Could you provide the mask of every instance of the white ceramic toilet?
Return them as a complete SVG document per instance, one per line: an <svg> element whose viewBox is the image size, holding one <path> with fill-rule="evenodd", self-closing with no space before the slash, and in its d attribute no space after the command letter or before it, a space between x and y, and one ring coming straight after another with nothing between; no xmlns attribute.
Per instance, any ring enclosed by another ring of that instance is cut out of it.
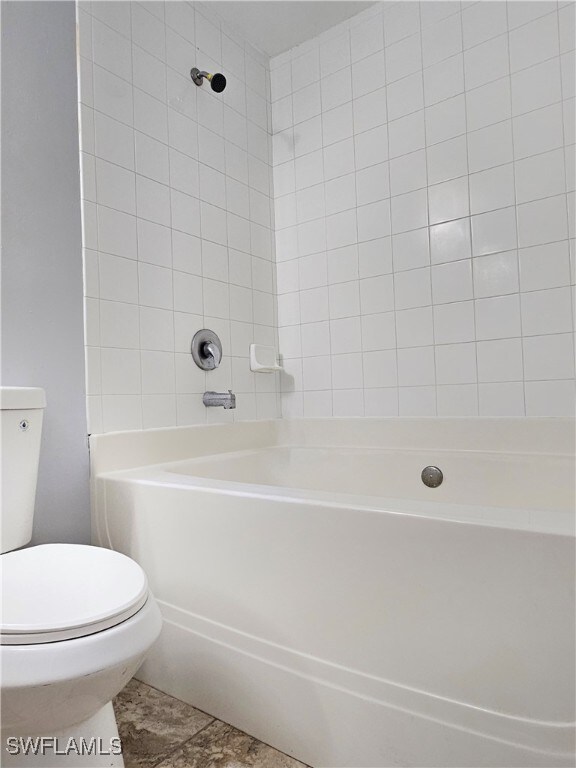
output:
<svg viewBox="0 0 576 768"><path fill-rule="evenodd" d="M139 565L120 553L92 546L65 544L47 544L21 549L31 538L45 394L41 388L1 388L0 393L1 475L1 558L2 603L0 609L1 730L0 759L1 766L123 766L112 700L134 674L161 630L161 614L148 588L146 577Z"/></svg>

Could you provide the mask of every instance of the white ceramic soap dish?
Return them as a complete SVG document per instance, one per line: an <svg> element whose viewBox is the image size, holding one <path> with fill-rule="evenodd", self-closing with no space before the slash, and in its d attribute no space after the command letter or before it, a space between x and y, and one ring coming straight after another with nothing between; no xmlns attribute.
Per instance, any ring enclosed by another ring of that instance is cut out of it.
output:
<svg viewBox="0 0 576 768"><path fill-rule="evenodd" d="M250 368L252 372L271 373L282 370L282 366L278 365L276 354L274 347L256 344L250 344Z"/></svg>

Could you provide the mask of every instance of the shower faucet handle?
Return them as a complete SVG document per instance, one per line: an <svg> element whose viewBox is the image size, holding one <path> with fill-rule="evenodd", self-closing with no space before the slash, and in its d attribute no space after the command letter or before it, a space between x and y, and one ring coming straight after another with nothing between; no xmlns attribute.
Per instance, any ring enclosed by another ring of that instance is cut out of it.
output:
<svg viewBox="0 0 576 768"><path fill-rule="evenodd" d="M222 353L220 348L214 343L210 341L204 343L203 349L204 357L213 357L213 367L215 368L219 366L221 361Z"/></svg>
<svg viewBox="0 0 576 768"><path fill-rule="evenodd" d="M216 333L209 329L200 329L194 336L191 343L191 353L195 363L200 368L205 371L210 371L218 368L222 360L222 345L220 340Z"/></svg>

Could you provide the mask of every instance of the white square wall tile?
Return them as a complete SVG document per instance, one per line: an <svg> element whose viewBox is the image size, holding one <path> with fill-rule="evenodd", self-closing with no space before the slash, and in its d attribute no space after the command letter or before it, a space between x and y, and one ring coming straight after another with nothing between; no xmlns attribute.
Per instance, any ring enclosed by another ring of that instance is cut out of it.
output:
<svg viewBox="0 0 576 768"><path fill-rule="evenodd" d="M501 78L509 74L508 34L504 33L486 42L464 51L465 80L468 88L474 88L484 84ZM494 3L483 3L483 7L492 6Z"/></svg>
<svg viewBox="0 0 576 768"><path fill-rule="evenodd" d="M105 347L115 347L133 349L137 349L140 343L139 314L137 305L111 301L100 301L100 346Z"/></svg>
<svg viewBox="0 0 576 768"><path fill-rule="evenodd" d="M418 72L388 85L387 90L387 97L388 119L393 120L416 111L424 108L423 76L421 72Z"/></svg>
<svg viewBox="0 0 576 768"><path fill-rule="evenodd" d="M513 294L508 296L480 299L475 302L476 322L476 334L478 340L500 339L517 337L521 337L520 302L518 294Z"/></svg>
<svg viewBox="0 0 576 768"><path fill-rule="evenodd" d="M361 278L373 277L385 274L389 274L393 271L392 260L391 237L386 237L371 241L363 242L358 245L358 276Z"/></svg>
<svg viewBox="0 0 576 768"><path fill-rule="evenodd" d="M144 429L167 427L173 426L176 421L176 397L173 393L169 395L143 395L142 400L142 411L143 425Z"/></svg>
<svg viewBox="0 0 576 768"><path fill-rule="evenodd" d="M421 35L417 33L406 38L385 48L386 72L386 78L388 83L390 83L414 73L422 69Z"/></svg>
<svg viewBox="0 0 576 768"><path fill-rule="evenodd" d="M469 206L468 177L464 176L459 178L433 185L428 187L429 215L431 225L442 222L460 218L466 216L470 213Z"/></svg>
<svg viewBox="0 0 576 768"><path fill-rule="evenodd" d="M355 164L356 170L360 170L382 162L388 159L388 132L386 124L354 136L354 142Z"/></svg>
<svg viewBox="0 0 576 768"><path fill-rule="evenodd" d="M462 49L462 26L460 14L453 14L447 18L437 22L437 23L422 30L422 39L423 61L424 67L428 67L453 55L459 53Z"/></svg>
<svg viewBox="0 0 576 768"><path fill-rule="evenodd" d="M426 154L424 150L420 150L391 160L389 165L390 173L390 186L392 195L398 195L425 187L427 183L426 160Z"/></svg>
<svg viewBox="0 0 576 768"><path fill-rule="evenodd" d="M459 95L442 101L437 104L427 107L425 111L426 121L426 140L428 145L432 145L458 136L466 133L466 107L464 95Z"/></svg>
<svg viewBox="0 0 576 768"><path fill-rule="evenodd" d="M436 380L435 369L434 346L400 349L398 351L398 379L400 387L411 386L415 386L434 385Z"/></svg>
<svg viewBox="0 0 576 768"><path fill-rule="evenodd" d="M436 343L441 344L474 341L475 334L474 301L457 302L434 306L433 310L434 324L434 335Z"/></svg>
<svg viewBox="0 0 576 768"><path fill-rule="evenodd" d="M519 250L520 278L521 291L530 291L548 288L555 288L570 285L570 262L568 242L564 241Z"/></svg>
<svg viewBox="0 0 576 768"><path fill-rule="evenodd" d="M359 242L372 240L384 237L390 234L391 230L390 211L390 204L388 200L383 200L362 206L357 209L357 233Z"/></svg>
<svg viewBox="0 0 576 768"><path fill-rule="evenodd" d="M432 307L424 307L400 311L396 313L396 335L398 348L430 346L434 343L433 324L433 316Z"/></svg>
<svg viewBox="0 0 576 768"><path fill-rule="evenodd" d="M125 257L135 259L137 254L136 220L134 216L103 206L97 206L97 215L98 241L100 251Z"/></svg>
<svg viewBox="0 0 576 768"><path fill-rule="evenodd" d="M173 308L172 282L173 276L172 270L155 266L150 264L141 263L138 265L139 281L139 303L144 306L148 306L169 309Z"/></svg>
<svg viewBox="0 0 576 768"><path fill-rule="evenodd" d="M398 388L377 388L364 391L364 416L374 418L388 418L398 416Z"/></svg>
<svg viewBox="0 0 576 768"><path fill-rule="evenodd" d="M406 418L427 418L437 416L436 398L437 388L434 386L420 386L406 387L399 387L398 393L399 395L399 416Z"/></svg>
<svg viewBox="0 0 576 768"><path fill-rule="evenodd" d="M389 197L390 191L388 167L388 163L380 163L356 172L356 194L358 206L374 202Z"/></svg>
<svg viewBox="0 0 576 768"><path fill-rule="evenodd" d="M137 394L141 393L140 350L135 350L103 348L101 352L102 378L102 391L103 395Z"/></svg>
<svg viewBox="0 0 576 768"><path fill-rule="evenodd" d="M437 416L447 418L470 418L478 415L478 403L477 388L476 384L461 384L457 385L443 385L437 387Z"/></svg>
<svg viewBox="0 0 576 768"><path fill-rule="evenodd" d="M560 380L556 381L542 381L526 382L525 388L526 406L526 416L531 417L565 417L574 418L576 410L576 394L574 381Z"/></svg>
<svg viewBox="0 0 576 768"><path fill-rule="evenodd" d="M349 174L326 182L324 186L326 213L328 215L341 212L356 207L357 194L356 185L356 179L354 174Z"/></svg>
<svg viewBox="0 0 576 768"><path fill-rule="evenodd" d="M391 211L392 233L398 233L428 226L428 196L427 189L423 188L414 192L393 197L391 200Z"/></svg>
<svg viewBox="0 0 576 768"><path fill-rule="evenodd" d="M432 304L431 281L430 268L424 268L398 273L395 276L394 282L395 300L395 305L397 310L426 306Z"/></svg>
<svg viewBox="0 0 576 768"><path fill-rule="evenodd" d="M517 161L515 165L516 193L516 199L519 204L557 195L566 192L566 184L564 160L564 152L559 149L551 152Z"/></svg>
<svg viewBox="0 0 576 768"><path fill-rule="evenodd" d="M473 298L472 277L472 266L470 258L465 260L433 266L431 271L432 277L432 292L434 304L441 304L456 301L465 301Z"/></svg>
<svg viewBox="0 0 576 768"><path fill-rule="evenodd" d="M470 132L511 118L511 103L510 80L507 76L499 80L487 84L466 92L466 105L467 127Z"/></svg>
<svg viewBox="0 0 576 768"><path fill-rule="evenodd" d="M364 352L389 349L395 349L396 345L395 326L395 312L380 313L367 315L365 313L361 318L362 340L362 347Z"/></svg>
<svg viewBox="0 0 576 768"><path fill-rule="evenodd" d="M350 40L351 58L354 63L364 58L384 49L384 43L382 18L380 14L363 22L352 26L350 32Z"/></svg>
<svg viewBox="0 0 576 768"><path fill-rule="evenodd" d="M519 159L558 148L562 146L564 133L562 109L561 104L556 104L513 118L514 154L515 159Z"/></svg>
<svg viewBox="0 0 576 768"><path fill-rule="evenodd" d="M473 260L474 292L476 298L483 298L508 294L517 292L519 287L518 270L518 258L516 250L478 257Z"/></svg>
<svg viewBox="0 0 576 768"><path fill-rule="evenodd" d="M138 264L132 260L106 254L99 254L99 276L100 298L105 299L133 303L138 303Z"/></svg>
<svg viewBox="0 0 576 768"><path fill-rule="evenodd" d="M464 75L463 54L457 54L445 60L428 67L424 71L424 98L427 107L449 98L458 95L464 91Z"/></svg>
<svg viewBox="0 0 576 768"><path fill-rule="evenodd" d="M556 58L550 60L513 74L511 79L512 89L512 113L517 116L560 101L563 97L560 61Z"/></svg>
<svg viewBox="0 0 576 768"><path fill-rule="evenodd" d="M320 84L321 90L321 110L319 108L318 113L323 110L329 110L352 100L352 78L351 69L348 67L338 72L330 75L322 79ZM313 113L306 116L311 117Z"/></svg>
<svg viewBox="0 0 576 768"><path fill-rule="evenodd" d="M140 395L110 395L102 397L102 422L104 431L108 432L110 431L142 429L142 399Z"/></svg>
<svg viewBox="0 0 576 768"><path fill-rule="evenodd" d="M332 384L334 389L352 389L361 388L363 384L362 354L352 353L354 354L336 354L331 357L332 369Z"/></svg>
<svg viewBox="0 0 576 768"><path fill-rule="evenodd" d="M381 50L352 64L352 86L353 96L355 99L370 93L381 88L386 84L385 73L385 65L384 52Z"/></svg>
<svg viewBox="0 0 576 768"><path fill-rule="evenodd" d="M351 64L350 45L348 29L340 35L322 42L320 46L320 71L322 78Z"/></svg>
<svg viewBox="0 0 576 768"><path fill-rule="evenodd" d="M135 174L130 171L100 159L96 159L97 203L130 214L136 214L135 185Z"/></svg>
<svg viewBox="0 0 576 768"><path fill-rule="evenodd" d="M490 382L521 381L523 377L523 360L521 339L510 339L478 342L477 346L478 382Z"/></svg>
<svg viewBox="0 0 576 768"><path fill-rule="evenodd" d="M456 344L438 345L435 351L437 384L456 384L477 383L476 347L475 343Z"/></svg>
<svg viewBox="0 0 576 768"><path fill-rule="evenodd" d="M379 126L385 123L387 119L387 107L386 88L381 88L377 90L353 100L353 113L354 133L358 134Z"/></svg>
<svg viewBox="0 0 576 768"><path fill-rule="evenodd" d="M430 262L429 233L427 228L423 228L392 236L393 257L394 269L396 272L428 266Z"/></svg>
<svg viewBox="0 0 576 768"><path fill-rule="evenodd" d="M388 123L389 143L389 153L391 158L398 157L424 148L426 142L425 137L425 132L424 111L420 110L416 112Z"/></svg>
<svg viewBox="0 0 576 768"><path fill-rule="evenodd" d="M568 237L568 229L566 200L565 196L561 195L537 201L524 204L518 206L518 242L520 247L525 247L563 240Z"/></svg>
<svg viewBox="0 0 576 768"><path fill-rule="evenodd" d="M549 14L511 31L509 36L510 44L510 59L512 72L520 70L559 54L558 18L554 12Z"/></svg>
<svg viewBox="0 0 576 768"><path fill-rule="evenodd" d="M506 3L500 0L494 2L486 3L476 3L463 9L462 16L463 40L465 48L470 48L491 39L507 30L507 16Z"/></svg>
<svg viewBox="0 0 576 768"><path fill-rule="evenodd" d="M469 133L467 137L468 149L469 172L473 173L513 161L512 123L509 119L504 121Z"/></svg>
<svg viewBox="0 0 576 768"><path fill-rule="evenodd" d="M525 380L574 379L574 337L572 333L529 337L523 339L524 361Z"/></svg>
<svg viewBox="0 0 576 768"><path fill-rule="evenodd" d="M569 287L534 291L522 294L521 301L523 334L527 336L543 334L555 334L569 332L573 330L571 295Z"/></svg>
<svg viewBox="0 0 576 768"><path fill-rule="evenodd" d="M428 147L427 154L428 184L435 184L464 176L468 173L467 145L465 136L462 136Z"/></svg>
<svg viewBox="0 0 576 768"><path fill-rule="evenodd" d="M469 178L470 196L470 206L472 214L482 213L515 205L515 182L513 163L509 164L472 174Z"/></svg>
<svg viewBox="0 0 576 768"><path fill-rule="evenodd" d="M488 383L479 385L479 416L486 418L510 418L521 417L525 415L524 394L524 385L520 382L514 382L512 383Z"/></svg>
<svg viewBox="0 0 576 768"><path fill-rule="evenodd" d="M471 217L472 228L472 250L474 256L483 255L496 252L511 250L517 247L516 212L514 206Z"/></svg>
<svg viewBox="0 0 576 768"><path fill-rule="evenodd" d="M394 285L392 275L384 275L377 277L373 277L360 281L359 287L360 291L360 303L362 315L386 312L390 311L394 309Z"/></svg>
<svg viewBox="0 0 576 768"><path fill-rule="evenodd" d="M467 218L463 218L436 225L430 227L430 242L431 258L432 264L437 264L452 261L457 261L471 256L471 247L470 220Z"/></svg>
<svg viewBox="0 0 576 768"><path fill-rule="evenodd" d="M169 352L149 351L142 351L141 355L142 369L142 390L143 394L166 394L175 393L175 379L174 354Z"/></svg>
<svg viewBox="0 0 576 768"><path fill-rule="evenodd" d="M322 115L322 134L323 144L326 145L341 141L353 135L352 103L350 102L326 112Z"/></svg>
<svg viewBox="0 0 576 768"><path fill-rule="evenodd" d="M364 387L368 389L388 387L393 387L397 385L397 368L396 353L393 349L388 351L381 351L365 352L362 357L363 361L363 377Z"/></svg>

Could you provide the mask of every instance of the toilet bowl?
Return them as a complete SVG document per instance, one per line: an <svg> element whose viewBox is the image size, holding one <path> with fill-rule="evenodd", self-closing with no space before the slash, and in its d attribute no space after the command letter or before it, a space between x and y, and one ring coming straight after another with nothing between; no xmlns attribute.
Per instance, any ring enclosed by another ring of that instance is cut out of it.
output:
<svg viewBox="0 0 576 768"><path fill-rule="evenodd" d="M135 562L119 553L91 546L60 544L48 544L4 554L0 561L2 572L2 611L0 627L0 650L2 722L2 766L88 765L95 766L122 766L117 730L110 702L132 677L160 632L161 622L159 610L149 590L144 572ZM25 746L38 743L38 755L25 754Z"/></svg>
<svg viewBox="0 0 576 768"><path fill-rule="evenodd" d="M2 530L0 628L0 682L1 686L0 763L4 768L35 766L62 768L101 767L118 768L124 765L111 701L133 676L160 633L162 622L158 607L150 592L145 573L139 565L123 554L99 547L76 544L46 544L19 549L30 540L44 401L42 389L0 388L2 468Z"/></svg>

